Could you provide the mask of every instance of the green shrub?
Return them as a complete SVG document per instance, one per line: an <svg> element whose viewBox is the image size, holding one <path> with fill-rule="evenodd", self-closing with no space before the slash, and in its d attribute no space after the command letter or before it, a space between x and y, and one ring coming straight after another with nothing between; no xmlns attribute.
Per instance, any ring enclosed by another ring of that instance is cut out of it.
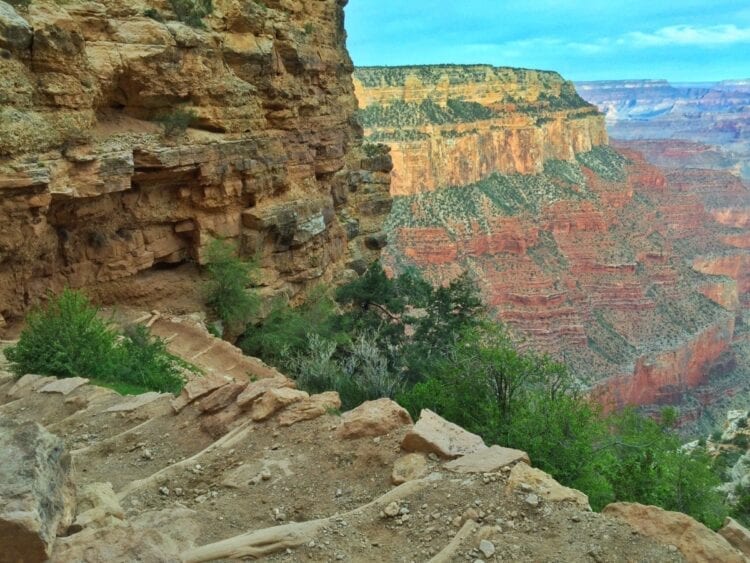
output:
<svg viewBox="0 0 750 563"><path fill-rule="evenodd" d="M205 24L202 19L213 12L213 5L212 0L169 0L170 5L178 20L190 26L198 28L205 28Z"/></svg>
<svg viewBox="0 0 750 563"><path fill-rule="evenodd" d="M236 247L229 242L219 239L215 239L209 245L207 252L206 270L209 278L204 287L206 303L213 312L225 325L225 330L239 334L259 308L260 300L256 292L247 289L252 282L258 267L257 263L245 261L238 257Z"/></svg>
<svg viewBox="0 0 750 563"><path fill-rule="evenodd" d="M175 137L183 135L189 126L197 120L197 114L193 109L187 110L180 108L175 109L159 116L155 119L161 124L165 137Z"/></svg>
<svg viewBox="0 0 750 563"><path fill-rule="evenodd" d="M167 352L163 341L150 335L145 327L137 326L121 335L111 325L100 318L97 310L82 293L66 289L58 296L50 300L46 307L32 310L27 317L27 324L21 335L18 344L6 350L5 355L11 363L11 369L18 376L29 373L66 377L83 376L121 391L140 392L148 390L177 393L183 387L185 370L195 371L194 367Z"/></svg>
<svg viewBox="0 0 750 563"><path fill-rule="evenodd" d="M153 8L147 8L143 13L144 16L159 22L163 22L164 18L159 11Z"/></svg>

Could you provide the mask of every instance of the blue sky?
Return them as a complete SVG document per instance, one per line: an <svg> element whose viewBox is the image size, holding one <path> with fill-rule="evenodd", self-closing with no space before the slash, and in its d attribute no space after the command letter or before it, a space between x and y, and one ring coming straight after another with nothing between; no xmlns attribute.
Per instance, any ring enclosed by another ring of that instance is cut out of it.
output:
<svg viewBox="0 0 750 563"><path fill-rule="evenodd" d="M572 80L591 80L637 78L662 78L683 82L750 78L750 0L528 0L453 0L449 2L430 0L350 0L345 12L349 49L356 65L382 65L456 63L478 63L555 70Z"/></svg>

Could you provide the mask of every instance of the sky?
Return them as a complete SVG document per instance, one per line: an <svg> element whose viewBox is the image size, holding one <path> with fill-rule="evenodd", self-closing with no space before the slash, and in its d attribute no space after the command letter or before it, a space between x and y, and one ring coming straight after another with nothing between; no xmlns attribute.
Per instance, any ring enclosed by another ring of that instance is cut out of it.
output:
<svg viewBox="0 0 750 563"><path fill-rule="evenodd" d="M609 79L662 78L675 82L698 82L750 78L750 0L450 0L349 0L346 12L348 47L357 66L453 63L480 63L557 71L570 80L605 80Z"/></svg>

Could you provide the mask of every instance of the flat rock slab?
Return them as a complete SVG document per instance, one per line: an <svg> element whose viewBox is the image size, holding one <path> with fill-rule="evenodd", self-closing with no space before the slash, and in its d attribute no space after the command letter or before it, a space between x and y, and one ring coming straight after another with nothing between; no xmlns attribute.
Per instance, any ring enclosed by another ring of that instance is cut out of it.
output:
<svg viewBox="0 0 750 563"><path fill-rule="evenodd" d="M258 400L268 391L272 389L283 388L295 388L294 381L283 376L261 379L250 383L238 397L236 401L238 406L244 409L250 408L254 402Z"/></svg>
<svg viewBox="0 0 750 563"><path fill-rule="evenodd" d="M130 397L115 405L107 409L105 412L132 412L161 399L171 399L173 395L155 392L150 392L135 396Z"/></svg>
<svg viewBox="0 0 750 563"><path fill-rule="evenodd" d="M467 431L459 426L448 421L428 409L422 409L419 420L404 438L401 445L404 450L415 452L434 453L444 458L452 459L488 449L481 437Z"/></svg>
<svg viewBox="0 0 750 563"><path fill-rule="evenodd" d="M496 472L506 466L520 462L530 464L530 460L527 454L523 451L494 445L484 450L469 454L449 462L443 466L447 469L459 473L491 473Z"/></svg>
<svg viewBox="0 0 750 563"><path fill-rule="evenodd" d="M82 386L87 384L89 380L85 378L75 377L71 378L61 378L45 385L39 389L39 393L59 393L63 395L67 395Z"/></svg>
<svg viewBox="0 0 750 563"><path fill-rule="evenodd" d="M311 396L291 405L280 414L278 419L281 426L290 426L303 421L312 420L321 416L332 410L336 410L340 408L342 403L338 393L333 391Z"/></svg>
<svg viewBox="0 0 750 563"><path fill-rule="evenodd" d="M12 398L19 398L48 384L54 382L56 378L48 376L44 376L33 374L26 374L16 381L14 385L8 391L7 395Z"/></svg>
<svg viewBox="0 0 750 563"><path fill-rule="evenodd" d="M70 477L71 459L61 439L51 434L39 425L32 422L17 424L5 419L0 419L0 547L0 561L32 563L45 561L49 558L54 540L58 532L70 524L75 511L75 489Z"/></svg>
<svg viewBox="0 0 750 563"><path fill-rule="evenodd" d="M196 377L192 379L186 384L177 398L172 401L172 407L177 414L184 408L192 402L213 392L231 383L231 380L221 375L210 373L203 376Z"/></svg>
<svg viewBox="0 0 750 563"><path fill-rule="evenodd" d="M254 403L250 412L251 416L254 421L261 421L266 420L279 411L290 405L306 399L309 397L308 393L300 390L288 388L276 388L268 391L258 400Z"/></svg>

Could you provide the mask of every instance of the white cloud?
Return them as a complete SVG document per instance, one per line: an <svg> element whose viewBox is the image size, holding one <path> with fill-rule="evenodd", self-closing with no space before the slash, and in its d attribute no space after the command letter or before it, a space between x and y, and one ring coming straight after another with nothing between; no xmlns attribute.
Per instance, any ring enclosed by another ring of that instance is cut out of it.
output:
<svg viewBox="0 0 750 563"><path fill-rule="evenodd" d="M750 43L750 27L741 28L734 25L701 26L681 25L676 25L661 28L653 32L631 32L620 37L617 42L620 45L631 45L637 47L682 46L698 46L703 47L724 46L743 43Z"/></svg>

